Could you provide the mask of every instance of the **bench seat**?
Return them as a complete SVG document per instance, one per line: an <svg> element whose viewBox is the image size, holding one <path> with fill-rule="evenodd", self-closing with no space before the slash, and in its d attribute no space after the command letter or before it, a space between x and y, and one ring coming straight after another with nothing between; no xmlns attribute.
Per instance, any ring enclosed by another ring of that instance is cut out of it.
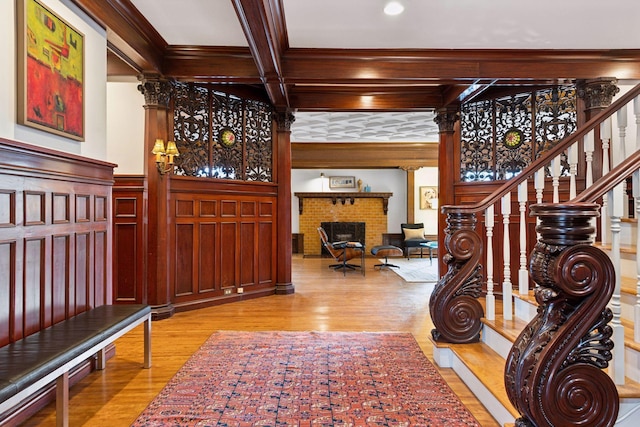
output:
<svg viewBox="0 0 640 427"><path fill-rule="evenodd" d="M60 414L60 410L68 411L68 402L59 402L60 397L68 401L68 390L60 390L60 379L63 378L62 386L68 388L68 373L75 366L96 354L98 355L98 369L104 369L106 346L141 323L145 322L144 367L149 368L151 364L150 337L151 311L148 305L104 305L89 310L0 348L0 414L4 413L38 390L54 380L58 380L57 393L58 418L69 414Z"/></svg>

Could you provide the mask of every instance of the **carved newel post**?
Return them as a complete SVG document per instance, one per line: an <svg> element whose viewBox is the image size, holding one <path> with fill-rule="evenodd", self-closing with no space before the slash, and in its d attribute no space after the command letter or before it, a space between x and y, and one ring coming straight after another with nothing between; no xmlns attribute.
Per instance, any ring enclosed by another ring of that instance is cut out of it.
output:
<svg viewBox="0 0 640 427"><path fill-rule="evenodd" d="M510 352L505 369L505 385L510 401L523 416L516 421L516 426L613 426L617 418L619 401L615 384L603 370L611 359L611 328L607 325L613 315L606 306L614 290L615 274L611 261L605 253L591 245L595 233L594 220L598 215L598 204L539 204L531 206L531 215L539 218L540 222L536 229L541 236L530 257L529 271L535 284L535 295L539 306L537 314L517 338Z"/></svg>
<svg viewBox="0 0 640 427"><path fill-rule="evenodd" d="M479 262L482 252L482 242L475 230L476 218L474 213L448 211L450 207L446 206L442 208L447 214L447 227L445 231L445 247L447 252L444 256L444 261L448 268L447 272L437 284L430 298L430 314L435 327L432 331L432 336L436 341L456 343L478 342L480 335L482 325L481 318L485 315L478 299L481 293L482 281L481 266Z"/></svg>

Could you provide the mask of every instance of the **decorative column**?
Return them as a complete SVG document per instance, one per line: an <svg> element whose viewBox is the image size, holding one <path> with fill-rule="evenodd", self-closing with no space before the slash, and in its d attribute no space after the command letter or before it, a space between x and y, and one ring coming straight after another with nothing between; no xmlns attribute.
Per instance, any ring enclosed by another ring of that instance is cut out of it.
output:
<svg viewBox="0 0 640 427"><path fill-rule="evenodd" d="M274 115L277 127L275 137L277 183L278 187L277 216L277 236L278 242L276 280L276 294L292 294L295 290L292 281L291 265L292 259L291 205L292 201L291 190L291 144L290 137L292 124L295 120L295 116L289 111L278 112Z"/></svg>
<svg viewBox="0 0 640 427"><path fill-rule="evenodd" d="M561 204L537 204L531 206L531 214L537 216L541 223L536 227L540 237L530 257L529 268L532 280L536 283L535 294L539 307L536 315L516 339L507 359L505 367L505 386L509 399L522 416L515 422L516 427L581 425L586 426L614 426L620 408L617 387L603 369L607 368L613 346L609 324L613 314L606 306L614 289L614 269L608 255L592 245L595 229L591 220L598 215L598 205L589 203Z"/></svg>
<svg viewBox="0 0 640 427"><path fill-rule="evenodd" d="M581 125L606 108L610 105L614 96L621 90L616 85L618 81L614 78L600 78L602 79L584 80L578 81L576 86L578 98L584 104L584 111L579 113L584 116L583 120L578 119L578 124ZM594 182L602 176L602 167L603 163L602 152L602 148L599 143L601 140L600 129L596 126L594 138L596 143L593 154L593 164L594 168L593 177Z"/></svg>
<svg viewBox="0 0 640 427"><path fill-rule="evenodd" d="M438 182L439 189L438 194L438 199L439 207L455 204L454 191L454 182L458 180L460 176L456 176L456 171L459 175L459 166L451 166L456 164L455 161L454 148L456 143L455 136L456 123L460 120L459 106L450 106L436 110L434 121L439 127ZM440 232L446 228L447 219L441 207L438 217L438 244L440 248L444 248L444 233ZM447 270L442 256L439 256L440 263L439 268L441 272Z"/></svg>
<svg viewBox="0 0 640 427"><path fill-rule="evenodd" d="M158 172L154 155L152 150L157 138L167 141L169 133L173 127L169 125L168 106L171 95L171 86L169 82L157 75L139 75L140 84L138 88L145 98L145 140L144 147L147 158L144 167L148 195L145 209L147 229L145 233L146 239L146 248L142 251L146 256L146 301L152 308L152 319L157 320L170 317L174 314L174 308L172 304L169 279L170 275L169 226L170 228L169 207L170 197L169 192L171 174L162 175Z"/></svg>

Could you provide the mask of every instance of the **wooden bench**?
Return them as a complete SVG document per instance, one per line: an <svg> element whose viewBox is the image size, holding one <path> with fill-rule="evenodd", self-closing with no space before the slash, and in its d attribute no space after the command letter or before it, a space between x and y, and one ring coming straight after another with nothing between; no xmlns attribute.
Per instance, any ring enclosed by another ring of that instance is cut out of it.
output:
<svg viewBox="0 0 640 427"><path fill-rule="evenodd" d="M135 327L144 322L144 368L151 367L151 314L150 307L146 305L104 305L89 310L0 348L0 415L19 405L25 399L55 380L56 384L56 409L58 426L68 426L69 371L82 362L97 354L97 369L105 369L105 350L108 345Z"/></svg>

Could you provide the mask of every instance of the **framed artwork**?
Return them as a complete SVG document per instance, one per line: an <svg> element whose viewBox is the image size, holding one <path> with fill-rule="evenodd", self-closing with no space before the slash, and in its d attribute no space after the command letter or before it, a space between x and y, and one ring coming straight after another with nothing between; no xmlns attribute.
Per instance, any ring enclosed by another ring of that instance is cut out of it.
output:
<svg viewBox="0 0 640 427"><path fill-rule="evenodd" d="M18 54L18 123L80 141L84 141L84 35L74 28L36 0L17 0L18 28L17 40Z"/></svg>
<svg viewBox="0 0 640 427"><path fill-rule="evenodd" d="M437 187L431 186L419 186L420 196L420 210L434 209L438 209L438 191Z"/></svg>
<svg viewBox="0 0 640 427"><path fill-rule="evenodd" d="M355 176L329 176L329 188L355 188L356 184Z"/></svg>

